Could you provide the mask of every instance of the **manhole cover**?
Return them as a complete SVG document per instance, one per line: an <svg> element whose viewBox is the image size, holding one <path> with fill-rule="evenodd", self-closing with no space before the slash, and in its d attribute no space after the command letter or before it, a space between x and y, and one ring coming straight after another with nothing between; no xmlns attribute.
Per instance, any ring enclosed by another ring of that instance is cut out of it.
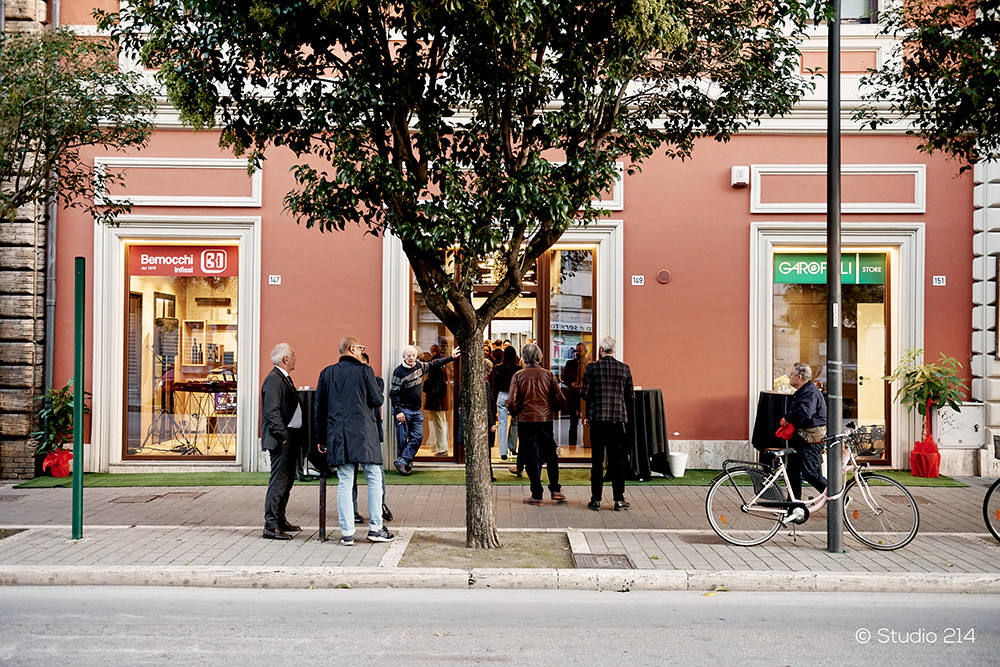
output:
<svg viewBox="0 0 1000 667"><path fill-rule="evenodd" d="M170 492L163 494L163 498L171 497L178 498L182 498L195 499L205 494L205 492L188 491L186 492Z"/></svg>
<svg viewBox="0 0 1000 667"><path fill-rule="evenodd" d="M581 569L635 569L635 565L627 555L623 554L579 554L573 553L574 567Z"/></svg>
<svg viewBox="0 0 1000 667"><path fill-rule="evenodd" d="M149 495L145 495L125 496L116 498L110 501L112 502L117 503L145 503L160 497L158 494L151 494Z"/></svg>

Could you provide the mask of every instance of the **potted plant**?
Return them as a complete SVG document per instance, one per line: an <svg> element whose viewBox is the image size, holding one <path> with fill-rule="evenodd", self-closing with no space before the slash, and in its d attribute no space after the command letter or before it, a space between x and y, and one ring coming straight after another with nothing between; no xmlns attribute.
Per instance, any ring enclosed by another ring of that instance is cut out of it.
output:
<svg viewBox="0 0 1000 667"><path fill-rule="evenodd" d="M31 437L36 441L36 455L45 455L42 465L42 470L49 469L53 477L64 477L69 475L73 453L66 445L72 443L74 410L73 380L72 379L61 389L51 388L35 399L43 402L43 406L39 412L42 426L41 430L31 433ZM89 409L85 403L83 407L84 414L89 413ZM89 392L84 392L85 401L90 396Z"/></svg>
<svg viewBox="0 0 1000 667"><path fill-rule="evenodd" d="M960 412L960 403L967 386L957 372L963 367L955 358L942 355L936 363L921 363L923 349L912 349L906 351L894 372L883 379L893 382L901 382L895 397L906 406L908 413L915 409L924 417L922 440L916 442L910 457L912 475L920 477L938 477L940 465L940 453L932 435L930 417L932 410L946 406Z"/></svg>

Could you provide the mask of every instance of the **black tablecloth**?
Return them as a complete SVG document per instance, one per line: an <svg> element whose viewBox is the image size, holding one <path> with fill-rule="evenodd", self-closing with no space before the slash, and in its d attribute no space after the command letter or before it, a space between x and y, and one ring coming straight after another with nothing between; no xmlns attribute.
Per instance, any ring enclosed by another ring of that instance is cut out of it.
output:
<svg viewBox="0 0 1000 667"><path fill-rule="evenodd" d="M297 477L301 478L308 474L317 474L322 477L331 477L333 473L327 463L325 455L320 453L316 448L315 428L313 421L313 412L315 396L315 389L299 390L303 413L303 432L307 435L300 440L301 449L298 464Z"/></svg>
<svg viewBox="0 0 1000 667"><path fill-rule="evenodd" d="M628 475L630 479L645 480L651 477L651 470L670 477L668 450L668 437L665 422L664 404L661 389L636 390L634 405L627 405L628 422L626 429L626 442L630 450Z"/></svg>
<svg viewBox="0 0 1000 667"><path fill-rule="evenodd" d="M768 391L762 391L759 396L752 434L751 441L752 446L759 451L770 448L785 448L789 442L774 435L780 424L780 420L786 413L793 397L793 394Z"/></svg>

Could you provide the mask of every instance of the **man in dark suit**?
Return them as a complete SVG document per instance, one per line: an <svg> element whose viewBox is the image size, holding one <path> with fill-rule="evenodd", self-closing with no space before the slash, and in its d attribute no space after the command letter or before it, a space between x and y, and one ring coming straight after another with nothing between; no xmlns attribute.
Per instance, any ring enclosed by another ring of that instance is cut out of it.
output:
<svg viewBox="0 0 1000 667"><path fill-rule="evenodd" d="M295 367L296 359L294 350L286 343L280 343L271 351L271 359L274 367L264 380L261 391L262 449L270 453L271 471L265 502L265 523L262 537L268 539L291 540L290 532L301 531L300 527L289 523L286 517L286 508L292 485L294 481L303 423L303 415L298 393L290 376Z"/></svg>
<svg viewBox="0 0 1000 667"><path fill-rule="evenodd" d="M329 465L337 467L338 480L337 501L339 520L342 533L341 544L353 547L355 530L352 490L356 467L360 465L366 476L369 510L369 527L367 539L373 542L390 542L395 537L384 528L382 516L382 485L383 481L381 441L378 437L375 409L382 405L383 396L371 367L363 362L364 347L356 337L348 336L341 341L339 362L324 369L319 376L314 407L314 420L317 445L320 451L326 453Z"/></svg>
<svg viewBox="0 0 1000 667"><path fill-rule="evenodd" d="M592 453L591 500L587 507L596 511L600 509L603 487L603 464L606 451L608 462L608 476L611 480L615 511L626 510L631 506L624 498L625 449L624 440L627 417L626 404L634 400L634 391L630 367L614 358L616 342L611 336L600 340L598 360L587 365L581 385L580 396L586 403L586 416L583 424L590 427Z"/></svg>

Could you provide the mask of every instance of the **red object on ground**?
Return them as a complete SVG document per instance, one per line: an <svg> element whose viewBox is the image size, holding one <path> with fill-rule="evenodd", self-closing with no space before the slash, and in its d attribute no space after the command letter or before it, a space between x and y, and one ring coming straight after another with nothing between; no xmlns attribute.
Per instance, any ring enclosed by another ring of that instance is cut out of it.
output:
<svg viewBox="0 0 1000 667"><path fill-rule="evenodd" d="M931 402L928 401L925 426L925 436L923 440L916 442L910 456L911 474L916 477L929 478L939 478L940 462L940 454L937 445L932 436L930 418Z"/></svg>
<svg viewBox="0 0 1000 667"><path fill-rule="evenodd" d="M70 475L70 462L73 457L73 453L69 450L60 448L48 454L43 461L42 465L42 469L51 468L51 473L53 477L64 477Z"/></svg>

